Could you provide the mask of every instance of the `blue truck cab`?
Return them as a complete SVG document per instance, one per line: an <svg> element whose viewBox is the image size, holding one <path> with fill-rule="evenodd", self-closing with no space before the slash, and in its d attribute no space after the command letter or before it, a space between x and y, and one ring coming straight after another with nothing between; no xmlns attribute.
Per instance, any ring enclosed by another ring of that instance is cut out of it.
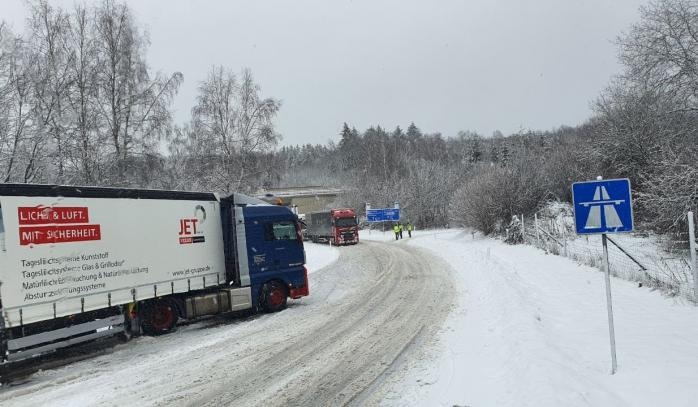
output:
<svg viewBox="0 0 698 407"><path fill-rule="evenodd" d="M284 308L288 297L295 299L309 295L309 289L301 227L298 217L287 207L267 205L236 207L236 215L233 220L237 238L238 267L242 285L248 284L251 288L252 303L266 311L272 312Z"/></svg>

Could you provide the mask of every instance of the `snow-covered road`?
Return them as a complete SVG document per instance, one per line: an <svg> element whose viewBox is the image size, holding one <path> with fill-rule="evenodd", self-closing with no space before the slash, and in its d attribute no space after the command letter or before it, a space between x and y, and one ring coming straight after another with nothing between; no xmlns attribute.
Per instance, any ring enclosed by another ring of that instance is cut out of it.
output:
<svg viewBox="0 0 698 407"><path fill-rule="evenodd" d="M335 249L341 254L339 260L311 274L311 297L291 303L289 309L279 313L223 321L219 318L182 327L174 333L157 338L143 337L115 348L108 354L32 375L26 383L0 388L0 402L3 406L56 405L76 406L81 405L322 405L363 404L368 397L379 390L388 374L401 360L400 355L414 343L434 335L453 306L454 293L449 266L425 250L378 242L366 242L356 246L333 249L322 256L331 259Z"/></svg>
<svg viewBox="0 0 698 407"><path fill-rule="evenodd" d="M527 406L695 406L698 398L698 307L619 279L612 279L619 366L618 374L611 376L603 275L600 271L525 245L512 246L460 230L414 232L414 237L395 242L392 233L365 233L359 246L338 248L309 244L309 264L318 264L311 275L311 297L293 302L285 312L234 319L216 318L180 327L175 333L156 338L144 337L114 348L111 353L31 375L26 382L0 388L0 406L53 405L226 405L245 406L270 405Z"/></svg>

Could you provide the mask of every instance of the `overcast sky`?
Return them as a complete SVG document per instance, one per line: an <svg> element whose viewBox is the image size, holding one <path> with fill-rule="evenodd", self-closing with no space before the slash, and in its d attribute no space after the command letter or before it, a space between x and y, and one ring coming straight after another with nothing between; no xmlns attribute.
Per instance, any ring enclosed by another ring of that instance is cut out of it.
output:
<svg viewBox="0 0 698 407"><path fill-rule="evenodd" d="M377 123L386 128L405 127L412 121L425 132L440 132L445 136L455 136L459 130L473 130L488 136L497 128L507 135L522 129L545 129L581 123L591 115L590 103L620 70L613 39L638 19L639 0L563 0L363 1L238 1L128 0L140 23L150 34L149 64L153 70L182 72L185 79L174 105L177 122L188 121L199 81L203 80L213 63L239 70L250 66L265 95L284 101L276 123L285 145L338 141L343 121L362 130ZM26 10L23 0L2 0L0 18L9 22L16 31L23 31ZM51 3L70 7L75 1L56 0Z"/></svg>

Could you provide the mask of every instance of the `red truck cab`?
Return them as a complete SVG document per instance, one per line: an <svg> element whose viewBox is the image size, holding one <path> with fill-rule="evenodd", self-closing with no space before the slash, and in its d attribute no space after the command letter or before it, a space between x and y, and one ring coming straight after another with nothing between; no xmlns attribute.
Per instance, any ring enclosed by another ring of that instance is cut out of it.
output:
<svg viewBox="0 0 698 407"><path fill-rule="evenodd" d="M357 217L354 209L345 208L333 209L306 214L306 237L313 242L327 242L334 245L340 245L357 244L359 240Z"/></svg>
<svg viewBox="0 0 698 407"><path fill-rule="evenodd" d="M334 243L340 245L353 244L357 244L359 240L358 226L356 214L354 209L346 208L341 209L334 209L330 210L333 225Z"/></svg>

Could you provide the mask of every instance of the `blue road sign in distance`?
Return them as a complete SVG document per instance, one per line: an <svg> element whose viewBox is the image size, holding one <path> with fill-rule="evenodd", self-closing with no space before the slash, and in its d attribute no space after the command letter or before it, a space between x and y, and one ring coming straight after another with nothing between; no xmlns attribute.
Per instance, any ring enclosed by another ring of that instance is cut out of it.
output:
<svg viewBox="0 0 698 407"><path fill-rule="evenodd" d="M385 208L384 211L385 220L388 221L399 221L400 217L400 209L389 208Z"/></svg>
<svg viewBox="0 0 698 407"><path fill-rule="evenodd" d="M368 223L369 222L380 222L384 220L383 217L383 210L381 209L368 209L366 213Z"/></svg>
<svg viewBox="0 0 698 407"><path fill-rule="evenodd" d="M400 218L400 209L390 208L381 208L379 209L369 209L366 214L367 218L367 222L375 222L394 221L398 221Z"/></svg>
<svg viewBox="0 0 698 407"><path fill-rule="evenodd" d="M622 179L601 180L575 183L572 186L575 226L577 234L596 234L630 232L634 228L630 182L628 178Z"/></svg>

